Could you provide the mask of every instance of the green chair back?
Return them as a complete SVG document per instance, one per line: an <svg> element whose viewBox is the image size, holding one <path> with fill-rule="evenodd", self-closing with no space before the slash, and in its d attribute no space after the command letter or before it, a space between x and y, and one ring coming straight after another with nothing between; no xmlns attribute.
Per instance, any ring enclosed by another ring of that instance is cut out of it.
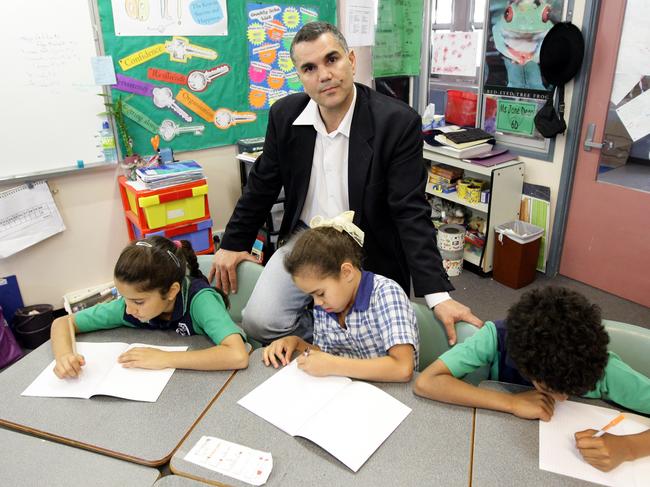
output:
<svg viewBox="0 0 650 487"><path fill-rule="evenodd" d="M419 331L420 344L419 355L419 370L422 371L442 354L450 348L448 342L444 327L435 317L432 311L426 305L411 302L416 314ZM464 322L456 323L457 343L461 343L475 333L479 329L474 326Z"/></svg>
<svg viewBox="0 0 650 487"><path fill-rule="evenodd" d="M650 330L639 326L608 320L603 320L603 323L610 337L609 350L618 354L629 366L650 378Z"/></svg>
<svg viewBox="0 0 650 487"><path fill-rule="evenodd" d="M238 285L237 294L229 294L230 307L228 311L231 317L236 323L241 324L242 320L242 311L246 305L251 295L256 283L264 268L260 265L249 261L242 261L237 268L237 275ZM210 270L214 256L212 255L199 255L197 258L201 272L207 276Z"/></svg>

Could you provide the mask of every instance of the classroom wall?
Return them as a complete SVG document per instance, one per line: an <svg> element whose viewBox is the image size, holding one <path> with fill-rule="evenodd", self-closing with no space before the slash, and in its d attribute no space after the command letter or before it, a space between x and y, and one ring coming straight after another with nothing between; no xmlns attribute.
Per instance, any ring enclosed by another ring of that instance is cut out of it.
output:
<svg viewBox="0 0 650 487"><path fill-rule="evenodd" d="M525 157L519 158L525 162L525 182L549 187L551 191L551 209L550 234L547 239L549 246L553 237L552 232L555 216L557 209L557 200L562 169L564 162L564 155L566 140L565 136L572 130L579 131L581 127L570 125L565 135L556 137L554 156L552 162L539 160ZM586 0L574 0L573 5L573 14L572 23L582 29L582 27L586 4ZM573 98L573 94L574 82L572 81L565 86L565 120L569 123L572 114L571 109Z"/></svg>
<svg viewBox="0 0 650 487"><path fill-rule="evenodd" d="M66 224L67 230L15 255L0 261L0 276L17 274L25 304L49 303L57 307L62 306L62 295L68 292L112 280L113 266L121 250L128 240L116 178L118 170L91 170L50 179L50 186L55 193L54 198ZM241 193L239 167L235 158L236 150L234 145L176 155L181 158L193 158L203 165L209 182L209 204L215 230L224 228ZM555 212L565 144L564 137L557 137L553 163L526 158L526 182L548 186L551 190L552 213ZM357 71L355 80L371 86L371 48L357 48ZM574 0L574 23L581 27L585 0ZM573 83L567 85L565 97L567 108L565 115L569 120ZM339 13L347 0L338 0Z"/></svg>
<svg viewBox="0 0 650 487"><path fill-rule="evenodd" d="M62 306L62 297L65 293L112 280L113 266L120 252L129 240L116 179L120 173L118 169L90 170L49 179L51 189L55 192L54 199L61 213L67 229L63 232L5 259L0 259L0 276L17 275L25 304L49 303L57 307ZM218 148L175 154L178 159L191 158L202 164L208 179L209 189L209 205L215 231L224 228L241 193L239 166L234 145ZM354 80L371 86L370 48L357 48L357 73ZM0 185L0 191L14 185Z"/></svg>
<svg viewBox="0 0 650 487"><path fill-rule="evenodd" d="M25 304L48 303L58 307L62 306L62 294L112 280L113 266L121 250L129 240L116 178L120 173L118 169L99 170L89 170L69 175L48 179L51 189L55 192L54 199L66 225L65 231L18 253L6 259L0 260L0 276L17 274ZM215 228L224 228L237 200L241 193L239 168L234 145L219 148L176 154L180 158L194 158L203 165L209 183L209 205Z"/></svg>

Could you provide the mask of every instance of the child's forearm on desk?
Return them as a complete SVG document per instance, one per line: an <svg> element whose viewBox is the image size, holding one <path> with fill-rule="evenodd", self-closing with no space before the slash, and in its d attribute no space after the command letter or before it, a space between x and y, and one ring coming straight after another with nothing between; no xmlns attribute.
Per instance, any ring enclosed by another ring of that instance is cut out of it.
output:
<svg viewBox="0 0 650 487"><path fill-rule="evenodd" d="M65 354L73 352L71 332L67 316L63 316L54 320L51 329L51 344L54 357L57 358Z"/></svg>
<svg viewBox="0 0 650 487"><path fill-rule="evenodd" d="M414 387L414 391L417 395L442 402L472 407L476 407L512 413L511 407L512 395L508 393L499 392L486 389L482 389L458 379L451 375L441 374L427 377L423 374L417 378Z"/></svg>
<svg viewBox="0 0 650 487"><path fill-rule="evenodd" d="M389 382L410 382L414 369L412 352L409 357L399 359L391 356L387 356L367 359L361 359L332 356L332 375L345 376L358 379L374 381Z"/></svg>
<svg viewBox="0 0 650 487"><path fill-rule="evenodd" d="M478 388L455 377L444 362L438 359L426 368L417 378L414 385L414 391L417 395L438 401L466 406L483 408L512 413L512 394Z"/></svg>
<svg viewBox="0 0 650 487"><path fill-rule="evenodd" d="M168 367L173 368L200 370L218 370L241 369L248 367L248 360L249 356L242 339L239 335L230 335L219 345L205 349L180 352L167 352L166 362L168 362Z"/></svg>

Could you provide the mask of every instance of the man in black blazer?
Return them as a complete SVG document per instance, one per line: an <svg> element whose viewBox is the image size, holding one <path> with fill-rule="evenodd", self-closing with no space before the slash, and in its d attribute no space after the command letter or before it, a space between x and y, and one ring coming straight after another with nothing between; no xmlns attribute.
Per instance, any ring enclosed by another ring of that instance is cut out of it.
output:
<svg viewBox="0 0 650 487"><path fill-rule="evenodd" d="M347 209L355 211L354 223L365 232L363 268L396 280L409 294L411 278L416 296L424 296L446 328L450 343L455 342L454 322L462 320L481 326L481 322L467 307L451 299L447 292L452 290L435 243L435 231L430 218L430 208L424 195L427 174L422 155L421 119L417 113L402 102L383 95L363 85L353 83L355 56L336 27L323 22L314 22L306 25L298 32L291 47L292 58L306 93L290 95L276 102L271 108L263 153L252 168L246 185L227 226L220 249L216 255L210 277L216 276L216 285L227 292L236 292L236 266L243 260L254 260L248 251L283 186L285 195L284 214L280 230L280 242L284 243L316 214L331 218ZM309 335L310 318L304 310L311 297L300 294L282 267L282 246L268 264L247 306L243 326L252 337L266 341L289 334ZM287 298L288 286L300 295Z"/></svg>

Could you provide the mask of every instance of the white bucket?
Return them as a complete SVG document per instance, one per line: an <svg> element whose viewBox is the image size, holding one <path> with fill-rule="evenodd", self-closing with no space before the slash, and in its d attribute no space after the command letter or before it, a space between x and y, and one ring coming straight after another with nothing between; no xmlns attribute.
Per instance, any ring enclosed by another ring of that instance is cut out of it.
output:
<svg viewBox="0 0 650 487"><path fill-rule="evenodd" d="M440 254L442 258L443 266L449 277L459 276L462 271L464 250L462 249L457 251L450 251L440 250Z"/></svg>
<svg viewBox="0 0 650 487"><path fill-rule="evenodd" d="M463 250L465 237L465 227L457 224L446 224L439 227L437 233L437 245L440 250L449 251L458 251Z"/></svg>

